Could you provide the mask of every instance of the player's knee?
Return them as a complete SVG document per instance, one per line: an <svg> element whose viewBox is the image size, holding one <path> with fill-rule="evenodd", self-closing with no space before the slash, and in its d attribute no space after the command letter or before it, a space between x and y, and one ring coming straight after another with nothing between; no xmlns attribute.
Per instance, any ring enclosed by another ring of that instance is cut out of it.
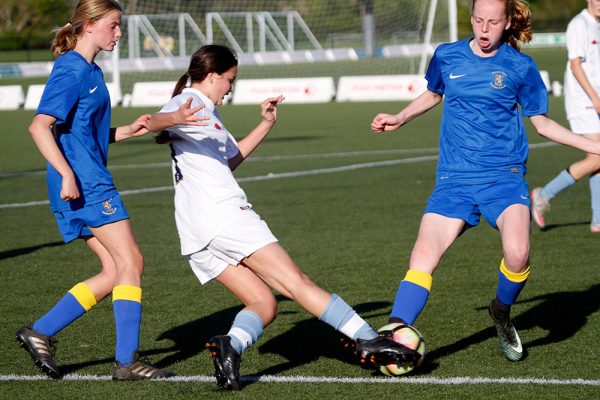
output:
<svg viewBox="0 0 600 400"><path fill-rule="evenodd" d="M264 311L265 311L262 317L263 318L263 322L265 326L269 324L274 321L277 315L278 311L278 307L276 299L273 296L271 299L267 300L264 304Z"/></svg>
<svg viewBox="0 0 600 400"><path fill-rule="evenodd" d="M250 309L254 312L259 315L265 327L269 324L274 321L277 315L278 311L278 306L275 297L271 295L272 296L265 296L249 301L244 302L245 306Z"/></svg>
<svg viewBox="0 0 600 400"><path fill-rule="evenodd" d="M592 175L600 173L600 156L595 156L590 162L590 167L591 173Z"/></svg>
<svg viewBox="0 0 600 400"><path fill-rule="evenodd" d="M128 259L123 260L121 265L119 269L127 273L136 275L141 276L144 270L145 261L143 255L139 251L135 251L126 258Z"/></svg>
<svg viewBox="0 0 600 400"><path fill-rule="evenodd" d="M111 269L104 268L100 274L100 277L102 281L103 285L106 289L106 294L109 294L112 290L112 289L116 284L118 276L116 268L109 268Z"/></svg>
<svg viewBox="0 0 600 400"><path fill-rule="evenodd" d="M507 269L512 272L517 273L522 272L529 264L529 262L528 247L526 252L524 248L509 254L507 253L504 258L504 262Z"/></svg>

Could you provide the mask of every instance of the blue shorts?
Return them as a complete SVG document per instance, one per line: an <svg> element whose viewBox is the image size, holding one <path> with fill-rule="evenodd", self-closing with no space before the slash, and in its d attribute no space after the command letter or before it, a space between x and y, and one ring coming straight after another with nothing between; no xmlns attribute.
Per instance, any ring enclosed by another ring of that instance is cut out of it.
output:
<svg viewBox="0 0 600 400"><path fill-rule="evenodd" d="M84 206L84 207L74 211L55 212L54 214L61 234L65 243L69 242L80 237L93 236L88 226L95 228L110 223L130 218L118 194L107 200L99 203Z"/></svg>
<svg viewBox="0 0 600 400"><path fill-rule="evenodd" d="M527 182L523 180L508 179L503 181L481 184L450 184L436 185L429 199L424 213L434 213L451 218L463 219L469 226L477 226L482 215L493 228L497 229L496 221L503 211L508 207L514 204L522 204L529 207L530 203L528 186Z"/></svg>

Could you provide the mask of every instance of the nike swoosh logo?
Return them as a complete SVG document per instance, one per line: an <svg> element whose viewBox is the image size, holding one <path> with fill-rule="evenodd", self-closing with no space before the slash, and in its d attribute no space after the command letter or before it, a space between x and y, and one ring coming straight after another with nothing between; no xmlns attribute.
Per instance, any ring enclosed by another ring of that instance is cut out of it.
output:
<svg viewBox="0 0 600 400"><path fill-rule="evenodd" d="M95 92L97 90L98 86L95 87L89 90L90 95L91 94Z"/></svg>
<svg viewBox="0 0 600 400"><path fill-rule="evenodd" d="M454 75L452 72L449 77L451 79L455 79L460 78L466 76L466 74Z"/></svg>
<svg viewBox="0 0 600 400"><path fill-rule="evenodd" d="M517 336L517 342L516 346L515 346L511 344L510 347L519 353L522 353L523 351L522 343L521 342L520 337Z"/></svg>
<svg viewBox="0 0 600 400"><path fill-rule="evenodd" d="M523 195L520 195L521 198L525 200L529 198L528 197Z"/></svg>

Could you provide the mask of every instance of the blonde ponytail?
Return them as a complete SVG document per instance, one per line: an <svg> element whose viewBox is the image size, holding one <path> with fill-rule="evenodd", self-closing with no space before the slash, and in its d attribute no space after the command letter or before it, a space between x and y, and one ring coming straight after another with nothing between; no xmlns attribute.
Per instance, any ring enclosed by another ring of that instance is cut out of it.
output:
<svg viewBox="0 0 600 400"><path fill-rule="evenodd" d="M83 32L85 22L94 23L113 11L123 11L118 2L114 0L80 0L75 9L69 22L62 27L53 30L54 36L51 47L52 52L57 57L75 48L78 38Z"/></svg>
<svg viewBox="0 0 600 400"><path fill-rule="evenodd" d="M75 48L77 41L77 35L75 26L69 21L67 24L60 28L53 30L55 36L52 42L51 49L52 53L57 57Z"/></svg>

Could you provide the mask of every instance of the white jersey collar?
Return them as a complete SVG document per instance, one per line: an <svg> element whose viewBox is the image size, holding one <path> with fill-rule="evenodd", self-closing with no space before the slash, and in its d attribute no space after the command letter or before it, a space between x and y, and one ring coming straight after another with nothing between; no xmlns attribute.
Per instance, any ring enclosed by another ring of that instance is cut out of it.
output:
<svg viewBox="0 0 600 400"><path fill-rule="evenodd" d="M581 14L587 19L591 22L595 24L600 24L600 20L599 22L593 15L591 15L587 8L582 10Z"/></svg>

